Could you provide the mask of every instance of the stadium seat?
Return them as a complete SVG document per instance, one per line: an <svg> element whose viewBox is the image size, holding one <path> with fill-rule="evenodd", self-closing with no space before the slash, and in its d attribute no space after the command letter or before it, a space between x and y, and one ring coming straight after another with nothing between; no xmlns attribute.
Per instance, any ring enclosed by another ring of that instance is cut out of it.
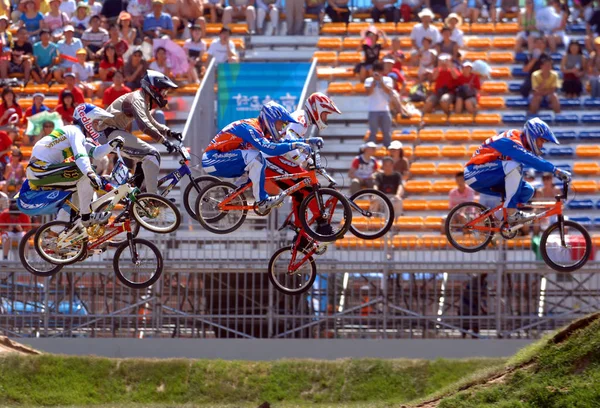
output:
<svg viewBox="0 0 600 408"><path fill-rule="evenodd" d="M488 61L488 54L487 52L479 51L465 51L463 56L462 54L462 59L466 61L472 61L479 60Z"/></svg>
<svg viewBox="0 0 600 408"><path fill-rule="evenodd" d="M430 181L414 180L409 180L404 183L404 188L407 193L414 194L418 194L427 193L431 192L432 187L432 183Z"/></svg>
<svg viewBox="0 0 600 408"><path fill-rule="evenodd" d="M574 152L573 148L571 147L552 147L547 150L549 156L572 156Z"/></svg>
<svg viewBox="0 0 600 408"><path fill-rule="evenodd" d="M244 35L249 34L248 25L245 23L232 23L234 24L229 24L229 27L234 35Z"/></svg>
<svg viewBox="0 0 600 408"><path fill-rule="evenodd" d="M587 108L596 108L596 109L600 108L600 99L595 99L587 98L589 99L585 99L583 105Z"/></svg>
<svg viewBox="0 0 600 408"><path fill-rule="evenodd" d="M488 58L489 61L493 63L510 63L510 64L514 63L514 57L513 53L509 52L490 52Z"/></svg>
<svg viewBox="0 0 600 408"><path fill-rule="evenodd" d="M326 34L341 35L345 35L347 31L347 28L345 23L324 23L321 29L321 33Z"/></svg>
<svg viewBox="0 0 600 408"><path fill-rule="evenodd" d="M449 208L449 201L447 200L428 200L427 202L429 211L430 210L448 210Z"/></svg>
<svg viewBox="0 0 600 408"><path fill-rule="evenodd" d="M362 43L362 38L358 37L345 37L343 40L343 48L346 49L351 49L355 50L359 48L359 47Z"/></svg>
<svg viewBox="0 0 600 408"><path fill-rule="evenodd" d="M479 38L473 37L471 38L467 38L465 42L467 47L470 48L490 48L490 47L492 43L490 39L488 38Z"/></svg>
<svg viewBox="0 0 600 408"><path fill-rule="evenodd" d="M579 134L579 138L583 140L595 140L600 139L600 131L596 130L591 130L593 131L581 131Z"/></svg>
<svg viewBox="0 0 600 408"><path fill-rule="evenodd" d="M576 149L576 155L579 157L600 157L600 146L598 145L579 145Z"/></svg>
<svg viewBox="0 0 600 408"><path fill-rule="evenodd" d="M392 238L392 243L393 247L398 248L408 249L412 248L416 248L419 246L421 239L416 235L397 235Z"/></svg>
<svg viewBox="0 0 600 408"><path fill-rule="evenodd" d="M384 218L374 217L369 218L360 216L354 216L352 219L352 225L361 230L372 230L384 228L385 222Z"/></svg>
<svg viewBox="0 0 600 408"><path fill-rule="evenodd" d="M342 45L342 39L338 37L320 37L317 44L317 48L322 49L332 49L337 50L341 49Z"/></svg>
<svg viewBox="0 0 600 408"><path fill-rule="evenodd" d="M348 34L352 34L355 35L367 30L371 24L367 22L350 22L347 27L347 30Z"/></svg>
<svg viewBox="0 0 600 408"><path fill-rule="evenodd" d="M459 163L439 163L436 170L438 174L443 175L449 175L453 176L459 172L463 171L463 165Z"/></svg>
<svg viewBox="0 0 600 408"><path fill-rule="evenodd" d="M19 149L23 155L23 158L30 158L33 147L31 146L21 146Z"/></svg>
<svg viewBox="0 0 600 408"><path fill-rule="evenodd" d="M375 157L380 158L381 158L385 157L389 155L388 151L386 147L380 147L376 149Z"/></svg>
<svg viewBox="0 0 600 408"><path fill-rule="evenodd" d="M522 83L518 82L513 82L509 84L509 91L512 93L520 93L520 91Z"/></svg>
<svg viewBox="0 0 600 408"><path fill-rule="evenodd" d="M403 67L404 72L406 77L411 78L417 78L418 74L418 67L406 66L407 67Z"/></svg>
<svg viewBox="0 0 600 408"><path fill-rule="evenodd" d="M573 171L575 174L588 175L596 175L600 174L600 164L593 162L575 162L573 166Z"/></svg>
<svg viewBox="0 0 600 408"><path fill-rule="evenodd" d="M223 26L221 23L207 23L206 26L206 31L207 35L216 35L219 33Z"/></svg>
<svg viewBox="0 0 600 408"><path fill-rule="evenodd" d="M505 103L507 108L514 108L523 110L529 106L529 98L515 97L513 98L506 98Z"/></svg>
<svg viewBox="0 0 600 408"><path fill-rule="evenodd" d="M583 115L582 116L582 122L585 124L596 124L600 123L600 114L585 114Z"/></svg>
<svg viewBox="0 0 600 408"><path fill-rule="evenodd" d="M404 118L401 114L398 114L396 120L397 124L406 126L415 125L419 125L421 121L421 116L419 115L412 116L408 118Z"/></svg>
<svg viewBox="0 0 600 408"><path fill-rule="evenodd" d="M495 32L495 27L493 23L472 23L470 26L470 32L473 34L494 34Z"/></svg>
<svg viewBox="0 0 600 408"><path fill-rule="evenodd" d="M354 86L354 92L358 94L365 94L366 92L365 86L364 83L356 83Z"/></svg>
<svg viewBox="0 0 600 408"><path fill-rule="evenodd" d="M493 39L492 44L493 48L497 49L500 48L500 49L507 48L514 49L516 44L516 38L514 37L498 37Z"/></svg>
<svg viewBox="0 0 600 408"><path fill-rule="evenodd" d="M422 129L424 130L419 131L418 135L419 139L423 142L435 142L444 140L444 131L440 129Z"/></svg>
<svg viewBox="0 0 600 408"><path fill-rule="evenodd" d="M474 152L480 148L480 145L469 145L469 146L467 150L467 156L470 157L474 154Z"/></svg>
<svg viewBox="0 0 600 408"><path fill-rule="evenodd" d="M359 249L361 248L365 248L367 240L363 240L358 238L352 237L344 237L344 238L336 240L335 243L336 247L341 248L355 248ZM368 241L371 242L373 241Z"/></svg>
<svg viewBox="0 0 600 408"><path fill-rule="evenodd" d="M438 180L434 182L432 188L434 192L439 193L449 193L449 191L456 187L456 183L454 179L446 179L444 180Z"/></svg>
<svg viewBox="0 0 600 408"><path fill-rule="evenodd" d="M407 200L403 200L403 210L406 211L423 211L427 210L428 205L428 201L426 200L419 200L405 199Z"/></svg>
<svg viewBox="0 0 600 408"><path fill-rule="evenodd" d="M564 108L577 108L581 107L581 100L577 98L560 98L559 101L561 107Z"/></svg>
<svg viewBox="0 0 600 408"><path fill-rule="evenodd" d="M442 157L453 158L463 158L467 155L467 150L465 146L443 146L441 153Z"/></svg>
<svg viewBox="0 0 600 408"><path fill-rule="evenodd" d="M429 249L441 249L449 247L449 243L444 235L422 235L420 241L421 247Z"/></svg>
<svg viewBox="0 0 600 408"><path fill-rule="evenodd" d="M444 135L446 140L450 142L465 142L470 140L471 139L471 135L469 130L447 130Z"/></svg>
<svg viewBox="0 0 600 408"><path fill-rule="evenodd" d="M385 23L380 23L378 22L374 24L377 29L380 30L384 31L387 35L391 35L395 34L396 30L396 24L387 22Z"/></svg>
<svg viewBox="0 0 600 408"><path fill-rule="evenodd" d="M491 77L494 78L511 78L512 76L511 71L509 67L493 67L491 73Z"/></svg>
<svg viewBox="0 0 600 408"><path fill-rule="evenodd" d="M416 175L434 175L436 172L436 167L434 163L414 162L410 165L409 171L411 174Z"/></svg>
<svg viewBox="0 0 600 408"><path fill-rule="evenodd" d="M402 230L419 230L423 228L423 218L419 216L400 216L395 219L394 225L398 228ZM354 225L354 218L352 222Z"/></svg>
<svg viewBox="0 0 600 408"><path fill-rule="evenodd" d="M362 52L354 51L348 51L344 52L339 52L338 57L338 63L341 64L350 64L354 65L359 63L363 61L363 54Z"/></svg>
<svg viewBox="0 0 600 408"><path fill-rule="evenodd" d="M349 94L353 93L354 89L352 83L348 82L330 82L327 91L330 94Z"/></svg>
<svg viewBox="0 0 600 408"><path fill-rule="evenodd" d="M508 124L518 124L522 125L527 119L526 115L520 113L518 114L512 113L508 114L503 114L502 119L503 123Z"/></svg>
<svg viewBox="0 0 600 408"><path fill-rule="evenodd" d="M594 202L590 199L585 199L583 200L572 200L568 202L567 206L569 209L576 210L586 210L593 209L594 207Z"/></svg>
<svg viewBox="0 0 600 408"><path fill-rule="evenodd" d="M490 129L474 129L472 132L471 139L474 141L483 142L487 140L488 138L496 136L498 134L496 130Z"/></svg>
<svg viewBox="0 0 600 408"><path fill-rule="evenodd" d="M439 216L426 216L424 220L424 228L427 229L440 230L443 220L443 218Z"/></svg>
<svg viewBox="0 0 600 408"><path fill-rule="evenodd" d="M426 125L443 125L447 124L448 119L446 114L442 114L430 113L431 114L427 114L423 115L423 121L424 121Z"/></svg>
<svg viewBox="0 0 600 408"><path fill-rule="evenodd" d="M417 131L415 130L409 130L411 131L403 130L394 130L392 136L392 140L398 140L404 142L414 142L417 138Z"/></svg>
<svg viewBox="0 0 600 408"><path fill-rule="evenodd" d="M319 79L324 79L330 81L334 79L343 79L354 78L356 75L352 68L342 67L317 67L317 75Z"/></svg>
<svg viewBox="0 0 600 408"><path fill-rule="evenodd" d="M421 158L438 157L440 156L440 150L439 146L416 146L415 149L415 157Z"/></svg>
<svg viewBox="0 0 600 408"><path fill-rule="evenodd" d="M396 33L399 34L410 34L412 30L417 23L415 22L399 22L396 26Z"/></svg>
<svg viewBox="0 0 600 408"><path fill-rule="evenodd" d="M586 227L587 228L591 228L593 225L594 224L593 220L589 217L569 217L569 220L576 222Z"/></svg>
<svg viewBox="0 0 600 408"><path fill-rule="evenodd" d="M520 249L524 250L527 249L527 250L531 248L531 238L527 237L515 237L515 238L507 240L506 239L507 248L512 249Z"/></svg>
<svg viewBox="0 0 600 408"><path fill-rule="evenodd" d="M479 100L479 106L484 109L503 109L505 106L504 98L500 97L488 96L481 96Z"/></svg>
<svg viewBox="0 0 600 408"><path fill-rule="evenodd" d="M497 125L502 123L501 117L500 114L485 114L481 113L476 115L475 119L475 123L481 125Z"/></svg>
<svg viewBox="0 0 600 408"><path fill-rule="evenodd" d="M557 138L561 143L570 142L574 141L577 137L577 133L574 131L554 131L554 133Z"/></svg>
<svg viewBox="0 0 600 408"><path fill-rule="evenodd" d="M503 94L508 92L509 90L508 84L505 82L487 82L487 81L482 84L482 91L486 93L495 94Z"/></svg>
<svg viewBox="0 0 600 408"><path fill-rule="evenodd" d="M555 115L554 120L557 124L575 124L579 123L579 115L575 114L565 114L561 113Z"/></svg>
<svg viewBox="0 0 600 408"><path fill-rule="evenodd" d="M463 113L459 114L454 113L450 115L448 120L451 125L471 125L473 122L474 118L472 114L467 113Z"/></svg>
<svg viewBox="0 0 600 408"><path fill-rule="evenodd" d="M317 59L319 64L333 64L333 65L337 64L337 53L334 51L315 51L313 55L313 59Z"/></svg>
<svg viewBox="0 0 600 408"><path fill-rule="evenodd" d="M575 193L596 193L598 190L598 185L596 181L592 180L572 180L571 187Z"/></svg>

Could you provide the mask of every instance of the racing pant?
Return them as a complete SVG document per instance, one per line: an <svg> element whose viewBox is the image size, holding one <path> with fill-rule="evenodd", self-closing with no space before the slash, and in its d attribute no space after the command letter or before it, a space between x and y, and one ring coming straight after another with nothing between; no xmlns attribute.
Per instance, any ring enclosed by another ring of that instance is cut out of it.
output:
<svg viewBox="0 0 600 408"><path fill-rule="evenodd" d="M514 161L508 161L496 160L488 163L466 166L464 175L466 184L478 192L488 195L501 197L503 195L502 190L504 190L505 196L504 208L517 208L518 204L526 203L532 198L535 191L531 184L523 180L522 169L522 165Z"/></svg>
<svg viewBox="0 0 600 408"><path fill-rule="evenodd" d="M202 165L205 171L210 175L226 178L239 178L247 173L252 183L253 193L255 200L260 201L266 200L269 196L265 190L265 177L266 159L260 151L254 150L233 150L226 152L221 152L214 149L203 154L202 161Z"/></svg>
<svg viewBox="0 0 600 408"><path fill-rule="evenodd" d="M158 189L158 179L160 168L161 156L157 149L130 133L123 130L118 129L110 132L109 137L111 139L120 136L124 138L124 144L121 150L121 155L131 160L135 163L141 162L141 166L143 171L146 188L146 192L156 194Z"/></svg>
<svg viewBox="0 0 600 408"><path fill-rule="evenodd" d="M71 189L75 191L74 196L77 196L79 207L79 212L83 215L92 213L90 205L94 197L94 190L87 176L82 173L75 162L67 162L56 164L50 164L40 160L35 160L30 162L26 170L26 176L32 188L39 187L52 187L64 189Z"/></svg>

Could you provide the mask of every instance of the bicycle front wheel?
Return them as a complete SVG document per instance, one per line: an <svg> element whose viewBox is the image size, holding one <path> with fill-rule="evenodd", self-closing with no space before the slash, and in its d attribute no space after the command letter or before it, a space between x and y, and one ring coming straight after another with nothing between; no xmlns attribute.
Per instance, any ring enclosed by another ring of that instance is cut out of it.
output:
<svg viewBox="0 0 600 408"><path fill-rule="evenodd" d="M29 272L36 276L43 277L52 277L62 269L62 265L56 265L47 261L38 254L34 247L34 237L38 229L32 229L25 234L19 244L19 258L24 268Z"/></svg>
<svg viewBox="0 0 600 408"><path fill-rule="evenodd" d="M66 265L76 263L84 254L87 248L87 239L78 239L74 241L69 235L80 235L75 232L69 234L69 231L73 228L72 224L62 221L51 221L39 227L34 238L34 247L38 254L47 262L57 265Z"/></svg>
<svg viewBox="0 0 600 408"><path fill-rule="evenodd" d="M492 229L494 225L493 214L491 213L479 220L476 224L467 226L466 225L480 218L488 209L484 206L475 202L465 202L454 207L447 216L445 224L445 233L448 240L455 248L463 252L470 253L478 252L486 247L491 241L493 237L493 233Z"/></svg>
<svg viewBox="0 0 600 408"><path fill-rule="evenodd" d="M332 242L344 236L351 224L352 220L352 211L349 203L345 196L333 189L327 188L320 188L307 196L302 202L298 212L301 225L304 230L310 237L319 242Z"/></svg>
<svg viewBox="0 0 600 408"><path fill-rule="evenodd" d="M195 209L195 204L198 196L203 189L214 183L220 182L220 179L213 176L206 175L193 178L193 182L190 182L186 187L184 193L184 206L186 211L192 218L196 219L197 217Z"/></svg>
<svg viewBox="0 0 600 408"><path fill-rule="evenodd" d="M564 227L561 232L560 222L553 223L542 235L540 243L540 251L543 259L548 266L559 272L572 272L578 270L586 264L590 256L592 249L592 242L589 234L583 226L573 221L564 221Z"/></svg>
<svg viewBox="0 0 600 408"><path fill-rule="evenodd" d="M305 249L298 249L295 258L294 263L303 262L295 271L291 271L292 257L293 253L292 246L286 246L276 251L270 259L268 269L268 275L271 282L277 290L287 295L298 295L305 292L311 288L316 278L317 273L316 264L312 256L307 257L308 251Z"/></svg>
<svg viewBox="0 0 600 408"><path fill-rule="evenodd" d="M163 259L159 250L154 244L147 240L138 238L134 238L131 242L127 241L117 248L114 255L113 266L116 277L126 286L135 289L143 289L149 287L159 279L163 270Z"/></svg>
<svg viewBox="0 0 600 408"><path fill-rule="evenodd" d="M384 235L392 228L395 218L395 214L392 202L385 194L378 190L372 189L363 189L350 196L350 205L352 209L352 222L349 229L352 234L359 238L366 240L372 240L380 237Z"/></svg>
<svg viewBox="0 0 600 408"><path fill-rule="evenodd" d="M216 234L227 234L239 229L246 219L248 209L222 210L218 207L228 196L234 192L237 188L234 184L226 182L219 182L208 186L201 192L197 199L195 204L197 219L205 229ZM247 207L247 202L243 192L229 201L227 205L231 207L238 207L243 208Z"/></svg>
<svg viewBox="0 0 600 408"><path fill-rule="evenodd" d="M181 223L181 215L178 209L172 202L157 194L145 193L136 196L135 201L131 204L130 211L135 220L143 227L148 230L156 233L165 234L173 232L177 230Z"/></svg>

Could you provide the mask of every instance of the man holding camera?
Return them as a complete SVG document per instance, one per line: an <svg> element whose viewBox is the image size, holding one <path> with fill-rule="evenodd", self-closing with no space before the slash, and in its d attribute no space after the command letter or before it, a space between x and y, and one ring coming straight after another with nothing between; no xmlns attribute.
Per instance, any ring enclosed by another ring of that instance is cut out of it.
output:
<svg viewBox="0 0 600 408"><path fill-rule="evenodd" d="M391 77L383 75L384 68L382 62L376 61L373 65L373 76L366 79L364 84L368 98L368 115L370 134L370 141L375 142L377 131L381 129L383 136L383 142L386 147L390 145L391 141L391 133L392 119L389 106L390 101L393 95L394 87L393 80Z"/></svg>

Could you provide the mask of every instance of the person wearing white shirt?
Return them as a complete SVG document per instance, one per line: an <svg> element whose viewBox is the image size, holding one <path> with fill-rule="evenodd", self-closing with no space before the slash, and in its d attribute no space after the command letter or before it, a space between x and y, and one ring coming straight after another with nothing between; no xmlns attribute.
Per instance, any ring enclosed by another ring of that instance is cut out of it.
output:
<svg viewBox="0 0 600 408"><path fill-rule="evenodd" d="M75 14L76 8L76 4L75 0L62 0L61 4L60 5L59 10L64 13L70 18Z"/></svg>
<svg viewBox="0 0 600 408"><path fill-rule="evenodd" d="M386 147L390 145L391 141L391 136L392 118L390 112L389 104L393 94L393 79L383 75L384 68L382 62L376 61L373 65L373 76L366 79L364 84L368 98L368 116L370 132L370 140L375 141L377 131L381 129L383 136L383 142Z"/></svg>
<svg viewBox="0 0 600 408"><path fill-rule="evenodd" d="M434 15L432 11L426 8L425 7L418 15L421 20L421 24L416 24L412 29L410 37L412 41L413 48L420 49L422 45L423 38L428 37L432 39L433 44L437 44L441 40L441 36L439 30L435 26L431 25L431 22L434 17Z"/></svg>
<svg viewBox="0 0 600 408"><path fill-rule="evenodd" d="M214 59L217 64L229 62L230 63L239 61L239 58L235 50L235 46L233 42L229 38L231 32L229 28L223 27L219 34L219 38L214 40L211 44L207 52Z"/></svg>
<svg viewBox="0 0 600 408"><path fill-rule="evenodd" d="M267 14L268 14L273 28L272 34L276 36L279 24L279 13L281 9L281 0L256 0L257 24L257 28L259 33L263 33L264 20L265 20Z"/></svg>
<svg viewBox="0 0 600 408"><path fill-rule="evenodd" d="M451 13L445 20L445 23L452 31L450 38L453 41L457 43L459 47L464 47L464 35L463 31L458 28L463 24L463 20L461 16L455 13Z"/></svg>

